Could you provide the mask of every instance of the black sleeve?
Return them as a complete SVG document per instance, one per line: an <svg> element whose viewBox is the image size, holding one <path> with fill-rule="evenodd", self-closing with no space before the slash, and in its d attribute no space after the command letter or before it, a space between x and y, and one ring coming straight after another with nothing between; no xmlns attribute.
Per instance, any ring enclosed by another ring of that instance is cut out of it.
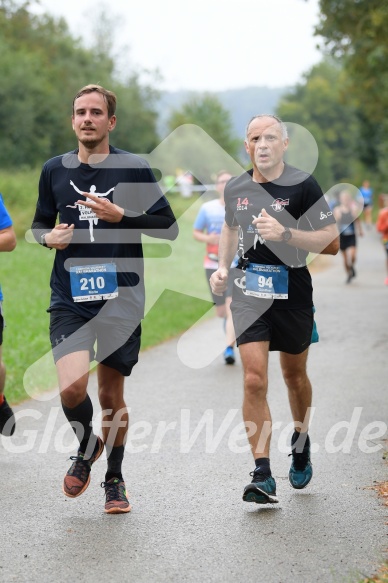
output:
<svg viewBox="0 0 388 583"><path fill-rule="evenodd" d="M303 183L304 204L301 226L302 229L311 230L318 230L330 224L336 223L331 210L325 198L322 190L318 183L312 175Z"/></svg>
<svg viewBox="0 0 388 583"><path fill-rule="evenodd" d="M38 207L37 208L32 223L31 227L33 235L35 239L39 243L41 243L41 235L48 233L55 227L56 219L47 216L42 214Z"/></svg>
<svg viewBox="0 0 388 583"><path fill-rule="evenodd" d="M152 237L170 240L174 240L177 238L179 230L174 214L169 205L154 211L150 214L143 214L136 216L123 216L120 222L125 228L133 229L137 229Z"/></svg>

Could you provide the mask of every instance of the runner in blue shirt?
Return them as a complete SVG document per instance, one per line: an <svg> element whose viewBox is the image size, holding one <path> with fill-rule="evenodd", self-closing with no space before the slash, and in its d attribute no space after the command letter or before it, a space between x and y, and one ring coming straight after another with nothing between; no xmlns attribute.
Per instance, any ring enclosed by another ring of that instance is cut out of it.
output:
<svg viewBox="0 0 388 583"><path fill-rule="evenodd" d="M339 205L336 206L333 211L334 218L336 219L340 233L340 249L343 256L345 269L347 278L346 279L347 285L356 275L355 266L357 255L357 235L363 236L362 226L359 217L359 207L349 191L344 190L339 193Z"/></svg>
<svg viewBox="0 0 388 583"><path fill-rule="evenodd" d="M373 190L370 186L370 182L368 180L364 180L359 190L360 190L363 200L364 206L363 215L364 213L365 222L369 229L372 223L373 194Z"/></svg>
<svg viewBox="0 0 388 583"><path fill-rule="evenodd" d="M215 187L219 197L206 202L200 208L194 223L194 228L193 235L196 240L206 244L206 249L204 257L203 265L207 282L210 288L209 279L214 272L218 267L218 256L219 240L223 223L225 219L225 211L224 192L226 183L232 178L232 175L226 171L221 171L217 174ZM226 338L226 348L223 355L226 364L234 364L235 360L234 348L235 342L235 336L231 311L230 307L232 296L232 289L233 279L231 274L228 287L221 296L216 295L210 290L216 310L217 316L224 319Z"/></svg>

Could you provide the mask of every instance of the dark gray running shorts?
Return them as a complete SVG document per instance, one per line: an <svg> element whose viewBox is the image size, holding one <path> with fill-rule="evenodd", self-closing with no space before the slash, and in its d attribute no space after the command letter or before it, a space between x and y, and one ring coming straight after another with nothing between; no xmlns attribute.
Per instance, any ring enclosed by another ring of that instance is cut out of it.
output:
<svg viewBox="0 0 388 583"><path fill-rule="evenodd" d="M90 356L90 361L95 360L118 371L124 376L129 376L134 365L138 362L141 340L141 325L136 321L125 321L121 318L109 316L104 318L100 314L89 320L69 310L60 309L50 311L50 339L55 363L62 357L68 354L85 350L89 350Z"/></svg>
<svg viewBox="0 0 388 583"><path fill-rule="evenodd" d="M269 341L269 351L279 351L291 354L299 354L305 351L312 342L317 342L319 338L314 321L313 308L297 309L274 309L270 307L260 315L254 308L255 302L241 302L232 300L231 308L236 335L237 346L247 343L261 341Z"/></svg>

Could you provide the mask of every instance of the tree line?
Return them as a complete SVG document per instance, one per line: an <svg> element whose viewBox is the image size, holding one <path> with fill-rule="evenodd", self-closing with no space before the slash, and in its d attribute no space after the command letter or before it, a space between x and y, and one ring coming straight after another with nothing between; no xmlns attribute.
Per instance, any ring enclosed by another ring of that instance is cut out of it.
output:
<svg viewBox="0 0 388 583"><path fill-rule="evenodd" d="M113 24L104 10L95 16L93 46L87 47L71 34L65 20L45 14L35 15L31 9L34 1L0 0L0 76L0 169L19 169L38 168L46 159L74 148L74 137L70 122L72 99L79 88L88 83L98 83L112 89L118 96L117 114L120 121L115 130L114 143L117 147L140 153L151 152L160 142L157 127L157 79L144 84L137 69L128 65L124 72L118 70L112 47ZM387 121L384 116L388 93L388 46L385 42L385 24L388 20L388 0L320 0L321 17L315 32L323 39L322 61L305 74L299 83L280 100L276 113L285 120L303 125L314 135L319 147L319 159L315 174L325 190L338 181L358 184L365 178L369 179L377 190L384 190L388 172L385 157L388 150ZM170 114L167 126L169 133L186 122L199 125L227 152L241 163L241 141L233 133L230 113L212 93L193 97Z"/></svg>
<svg viewBox="0 0 388 583"><path fill-rule="evenodd" d="M121 82L116 78L114 61L109 53L101 49L100 38L95 39L96 46L86 49L79 39L72 36L64 19L56 19L47 14L35 15L29 10L31 2L17 3L12 0L0 0L0 73L2 81L0 85L0 168L32 168L48 158L74 148L74 137L70 122L72 100L79 88L89 83L97 83L107 86L118 94L118 109L123 122L117 127L116 139L129 150L148 151L158 144L156 129L157 115L154 108L155 93L152 87L140 85L137 74L133 73Z"/></svg>
<svg viewBox="0 0 388 583"><path fill-rule="evenodd" d="M278 112L284 119L305 125L317 139L320 155L316 174L326 188L338 181L349 182L359 185L363 179L369 179L376 192L387 192L388 170L386 160L388 153L388 121L385 114L388 104L388 46L386 42L386 27L388 20L388 0L319 0L320 18L315 30L317 38L321 38L322 62L305 74L303 80L279 103Z"/></svg>

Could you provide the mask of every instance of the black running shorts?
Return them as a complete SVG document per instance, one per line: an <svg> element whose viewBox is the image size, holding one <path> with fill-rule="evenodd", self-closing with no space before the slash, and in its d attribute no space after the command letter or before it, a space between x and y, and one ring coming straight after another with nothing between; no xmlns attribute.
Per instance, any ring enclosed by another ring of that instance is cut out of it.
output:
<svg viewBox="0 0 388 583"><path fill-rule="evenodd" d="M354 235L342 235L341 233L340 238L340 250L343 251L350 247L356 247L356 236Z"/></svg>
<svg viewBox="0 0 388 583"><path fill-rule="evenodd" d="M241 302L233 300L231 306L236 336L237 346L250 342L269 341L269 351L279 351L291 354L299 354L306 350L312 342L318 341L318 336L314 321L313 308L297 309L274 309L270 307L260 315L255 307L255 302Z"/></svg>
<svg viewBox="0 0 388 583"><path fill-rule="evenodd" d="M137 363L141 340L141 325L136 321L124 321L120 318L110 316L105 318L100 314L89 320L69 310L60 310L50 311L50 339L55 363L62 357L70 353L88 350L90 355L90 361L95 360L100 363L119 371L123 376L130 376L133 366Z"/></svg>

